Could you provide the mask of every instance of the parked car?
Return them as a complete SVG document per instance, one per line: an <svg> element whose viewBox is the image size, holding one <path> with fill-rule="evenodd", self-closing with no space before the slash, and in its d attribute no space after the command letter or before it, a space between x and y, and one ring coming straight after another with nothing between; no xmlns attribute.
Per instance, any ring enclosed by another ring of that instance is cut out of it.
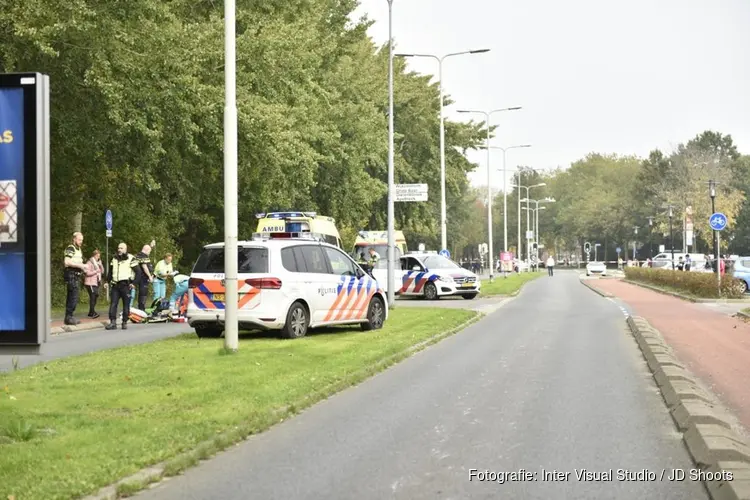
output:
<svg viewBox="0 0 750 500"><path fill-rule="evenodd" d="M602 262L597 262L593 261L586 264L586 275L590 276L594 275L605 276L607 275L607 270L606 265Z"/></svg>
<svg viewBox="0 0 750 500"><path fill-rule="evenodd" d="M743 286L743 293L747 293L750 288L750 257L739 257L734 261L733 272L733 277L741 281Z"/></svg>
<svg viewBox="0 0 750 500"><path fill-rule="evenodd" d="M399 295L410 296L422 296L430 300L435 300L443 296L457 295L467 299L473 299L479 294L481 286L480 280L476 274L466 269L449 259L438 254L424 253L411 253L401 258L402 280L401 287L398 291Z"/></svg>
<svg viewBox="0 0 750 500"><path fill-rule="evenodd" d="M279 330L283 338L297 338L305 336L309 329L326 325L359 324L363 330L381 329L388 316L388 309L383 290L378 283L337 246L318 241L314 237L298 235L294 233L281 233L277 240L272 233L255 236L253 240L238 242L238 322L241 330ZM224 243L216 243L205 246L193 269L189 280L187 318L199 337L220 337L224 329L225 291Z"/></svg>

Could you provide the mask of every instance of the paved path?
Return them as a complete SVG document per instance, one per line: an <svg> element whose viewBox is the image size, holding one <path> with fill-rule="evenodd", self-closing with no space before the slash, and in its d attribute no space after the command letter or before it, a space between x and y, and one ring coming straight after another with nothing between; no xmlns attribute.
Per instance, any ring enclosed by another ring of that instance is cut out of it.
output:
<svg viewBox="0 0 750 500"><path fill-rule="evenodd" d="M614 295L627 304L633 313L643 317L659 330L681 360L733 410L747 431L750 427L750 392L748 386L750 379L750 324L699 304L689 302L634 285L614 280L591 281L595 286Z"/></svg>
<svg viewBox="0 0 750 500"><path fill-rule="evenodd" d="M376 376L325 401L181 475L139 495L143 499L167 500L212 499L452 499L483 498L535 499L707 499L701 483L658 481L662 469L693 467L618 307L581 286L575 273L561 273L553 278L542 277L526 285L520 295L480 322ZM600 471L609 469L650 470L657 474L657 481L580 482L575 479L574 468ZM537 481L505 483L470 481L470 469L508 472L526 468ZM541 468L572 473L563 481L542 481Z"/></svg>
<svg viewBox="0 0 750 500"><path fill-rule="evenodd" d="M183 323L171 323L148 325L130 324L127 331L121 330L118 323L118 330L108 331L102 329L52 335L42 349L43 354L39 356L18 356L21 367L61 358L128 345L145 343L193 331L188 325ZM0 355L0 372L12 369L13 365L13 356Z"/></svg>
<svg viewBox="0 0 750 500"><path fill-rule="evenodd" d="M478 297L472 300L468 300L458 296L454 297L448 296L433 301L427 300L417 297L408 297L398 298L395 302L395 308L408 307L426 307L455 308L472 310L487 314L491 313L500 308L507 299L506 297Z"/></svg>

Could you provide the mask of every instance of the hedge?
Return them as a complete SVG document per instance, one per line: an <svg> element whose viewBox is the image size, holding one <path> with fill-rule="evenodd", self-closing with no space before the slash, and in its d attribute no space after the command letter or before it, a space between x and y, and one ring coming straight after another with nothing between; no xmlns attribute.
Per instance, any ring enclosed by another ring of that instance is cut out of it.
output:
<svg viewBox="0 0 750 500"><path fill-rule="evenodd" d="M690 272L659 269L627 267L624 272L627 279L650 284L661 287L665 287L684 292L699 298L719 298L716 276L712 273L702 272ZM721 283L721 298L742 298L743 294L740 281L728 275L723 275Z"/></svg>

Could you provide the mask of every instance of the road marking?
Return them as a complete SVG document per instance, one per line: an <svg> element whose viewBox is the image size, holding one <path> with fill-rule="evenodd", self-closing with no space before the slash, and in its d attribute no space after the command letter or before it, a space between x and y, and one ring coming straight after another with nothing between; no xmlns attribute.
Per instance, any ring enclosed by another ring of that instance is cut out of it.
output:
<svg viewBox="0 0 750 500"><path fill-rule="evenodd" d="M607 297L607 301L608 300L617 306L623 314L626 319L630 317L630 313L626 310L626 308L619 304L617 301L610 297Z"/></svg>

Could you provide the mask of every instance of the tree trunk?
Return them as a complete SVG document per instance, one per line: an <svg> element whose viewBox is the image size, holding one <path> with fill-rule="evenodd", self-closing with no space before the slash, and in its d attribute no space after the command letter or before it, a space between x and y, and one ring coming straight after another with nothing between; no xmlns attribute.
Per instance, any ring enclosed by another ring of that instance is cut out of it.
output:
<svg viewBox="0 0 750 500"><path fill-rule="evenodd" d="M76 211L73 215L70 220L71 233L77 232L81 232L82 224L82 211Z"/></svg>

